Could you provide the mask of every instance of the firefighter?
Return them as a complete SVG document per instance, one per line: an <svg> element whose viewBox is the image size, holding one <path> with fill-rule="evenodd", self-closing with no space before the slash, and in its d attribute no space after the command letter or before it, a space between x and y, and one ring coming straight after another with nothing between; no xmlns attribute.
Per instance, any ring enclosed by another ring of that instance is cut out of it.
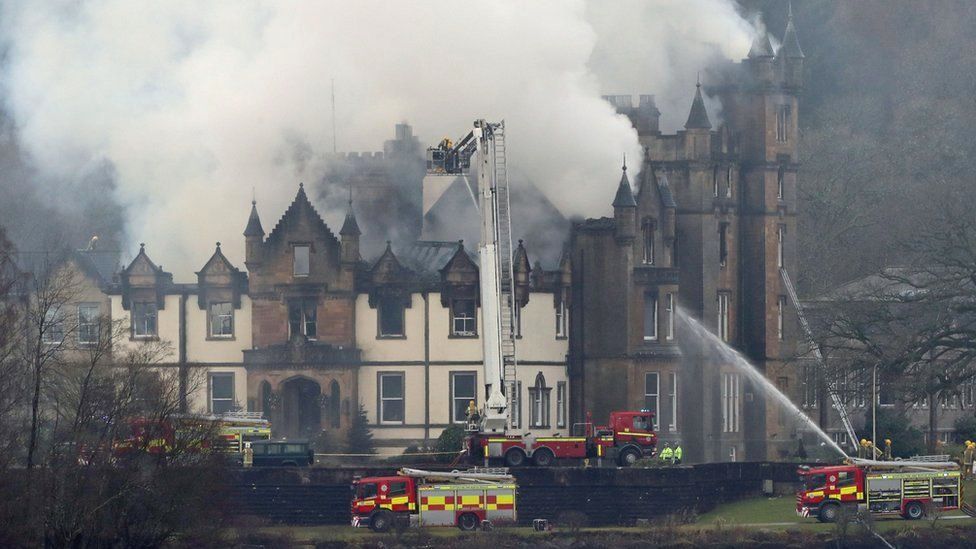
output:
<svg viewBox="0 0 976 549"><path fill-rule="evenodd" d="M667 464L672 461L673 457L673 451L671 447L669 442L666 442L665 445L660 454L660 459L663 464Z"/></svg>
<svg viewBox="0 0 976 549"><path fill-rule="evenodd" d="M891 439L886 438L884 442L885 442L885 447L883 461L892 461L892 443Z"/></svg>
<svg viewBox="0 0 976 549"><path fill-rule="evenodd" d="M244 467L251 467L253 464L253 450L250 442L246 442L243 452L243 456L242 463Z"/></svg>
<svg viewBox="0 0 976 549"><path fill-rule="evenodd" d="M478 425L480 418L476 404L474 400L470 400L467 409L467 413L468 423L472 428Z"/></svg>
<svg viewBox="0 0 976 549"><path fill-rule="evenodd" d="M680 464L682 460L682 449L679 441L675 447L673 451L673 457L672 464Z"/></svg>
<svg viewBox="0 0 976 549"><path fill-rule="evenodd" d="M973 463L974 459L974 450L976 450L976 443L968 440L965 443L963 458L963 473L965 478L968 478L972 476Z"/></svg>

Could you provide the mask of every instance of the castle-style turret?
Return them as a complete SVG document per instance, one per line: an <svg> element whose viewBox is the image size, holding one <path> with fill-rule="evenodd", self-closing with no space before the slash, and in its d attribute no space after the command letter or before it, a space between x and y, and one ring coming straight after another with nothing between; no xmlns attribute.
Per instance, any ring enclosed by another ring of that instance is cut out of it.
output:
<svg viewBox="0 0 976 549"><path fill-rule="evenodd" d="M246 240L245 263L246 267L250 270L255 266L260 265L263 260L263 241L265 233L262 226L256 207L256 200L252 200L252 207L248 221L243 234Z"/></svg>
<svg viewBox="0 0 976 549"><path fill-rule="evenodd" d="M692 160L706 158L710 155L710 131L711 125L701 92L701 84L699 80L696 84L696 91L685 127L685 157Z"/></svg>
<svg viewBox="0 0 976 549"><path fill-rule="evenodd" d="M765 85L770 85L774 82L775 74L774 67L775 55L769 37L764 27L755 38L748 54L747 63L751 70L753 77L758 84Z"/></svg>
<svg viewBox="0 0 976 549"><path fill-rule="evenodd" d="M612 204L614 209L614 215L616 230L616 239L623 241L631 241L635 238L636 230L636 210L637 204L634 198L631 186L626 173L627 168L625 162L622 168L622 175L620 180L615 198Z"/></svg>
<svg viewBox="0 0 976 549"><path fill-rule="evenodd" d="M351 198L343 225L340 230L342 257L343 263L354 263L360 261L360 252L359 241L361 233L354 212Z"/></svg>
<svg viewBox="0 0 976 549"><path fill-rule="evenodd" d="M798 88L802 87L803 83L803 61L805 57L799 44L793 20L792 6L790 5L786 28L782 45L777 53L777 58L782 67L784 83L788 86Z"/></svg>

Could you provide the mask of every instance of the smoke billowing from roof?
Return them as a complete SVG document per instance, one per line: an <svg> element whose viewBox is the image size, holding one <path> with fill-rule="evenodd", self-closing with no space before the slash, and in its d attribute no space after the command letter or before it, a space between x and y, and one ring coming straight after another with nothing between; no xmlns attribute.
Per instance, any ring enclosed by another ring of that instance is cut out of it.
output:
<svg viewBox="0 0 976 549"><path fill-rule="evenodd" d="M749 27L728 0L661 0L653 2L396 2L179 2L135 3L125 0L3 5L2 35L9 52L0 81L21 142L37 170L49 178L74 177L92 165L111 164L116 178L115 198L127 207L127 234L131 242L149 242L154 256L183 277L202 265L218 238L233 262L242 263L243 237L253 187L261 214L272 224L293 196L298 182L320 180L333 147L330 94L335 79L339 151L377 150L396 121L409 120L420 137L429 143L463 134L476 117L507 120L510 165L536 183L565 215L600 215L608 212L622 152L637 158L640 148L627 120L600 99L601 93L656 93L666 129L686 118L696 72L714 56L744 57L751 41ZM338 227L344 212L328 212L327 220Z"/></svg>

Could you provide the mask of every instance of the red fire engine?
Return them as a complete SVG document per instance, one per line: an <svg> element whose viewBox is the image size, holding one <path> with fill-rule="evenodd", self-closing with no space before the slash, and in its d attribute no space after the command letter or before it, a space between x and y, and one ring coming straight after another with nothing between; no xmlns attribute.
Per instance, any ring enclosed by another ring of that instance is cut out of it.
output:
<svg viewBox="0 0 976 549"><path fill-rule="evenodd" d="M534 437L530 435L500 435L473 430L468 434L465 447L470 460L502 460L508 467L517 467L529 463L539 466L551 466L559 459L606 459L621 466L630 466L643 456L654 456L657 436L653 431L653 412L637 412L611 412L609 425L595 427L590 423L584 424L583 436L568 436ZM477 428L477 422L472 422L470 427Z"/></svg>
<svg viewBox="0 0 976 549"><path fill-rule="evenodd" d="M852 464L817 468L801 467L798 472L804 488L797 492L796 510L798 515L805 517L815 517L822 522L834 522L843 510L865 510L873 514L895 514L911 520L918 519L925 515L927 509L952 510L961 508L961 490L959 465L953 462L851 460Z"/></svg>
<svg viewBox="0 0 976 549"><path fill-rule="evenodd" d="M516 480L506 473L470 472L432 472L405 468L400 470L397 476L363 478L354 481L351 505L352 525L356 527L368 527L377 532L387 531L396 524L426 526L456 526L463 530L474 530L485 522L498 521L516 522Z"/></svg>

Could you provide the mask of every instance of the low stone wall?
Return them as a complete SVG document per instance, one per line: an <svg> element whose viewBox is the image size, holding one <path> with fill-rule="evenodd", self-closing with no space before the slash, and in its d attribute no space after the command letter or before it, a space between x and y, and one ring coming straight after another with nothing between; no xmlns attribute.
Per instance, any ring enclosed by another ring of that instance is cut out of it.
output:
<svg viewBox="0 0 976 549"><path fill-rule="evenodd" d="M590 525L633 525L637 519L652 519L686 511L704 512L723 502L760 494L765 480L786 488L796 481L796 463L716 463L662 468L524 468L513 470L519 485L517 505L520 522L529 523L536 517L556 520L563 511L577 511L585 514ZM374 476L394 474L394 468L340 468L284 469L256 468L235 472L232 489L235 514L258 516L284 524L343 524L349 522L350 485L354 476Z"/></svg>

